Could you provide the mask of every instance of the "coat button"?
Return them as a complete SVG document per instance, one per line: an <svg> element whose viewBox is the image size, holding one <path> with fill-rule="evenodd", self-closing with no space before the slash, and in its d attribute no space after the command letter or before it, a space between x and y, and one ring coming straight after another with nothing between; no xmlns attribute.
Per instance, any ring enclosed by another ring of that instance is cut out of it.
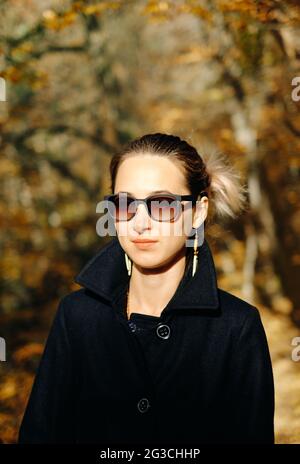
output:
<svg viewBox="0 0 300 464"><path fill-rule="evenodd" d="M136 328L136 324L133 322L129 322L129 325L132 332L135 332L137 327Z"/></svg>
<svg viewBox="0 0 300 464"><path fill-rule="evenodd" d="M170 335L170 327L166 324L162 324L157 327L156 332L159 337L164 339L168 339Z"/></svg>
<svg viewBox="0 0 300 464"><path fill-rule="evenodd" d="M141 398L137 404L138 410L142 413L147 411L150 406L149 400L146 398Z"/></svg>

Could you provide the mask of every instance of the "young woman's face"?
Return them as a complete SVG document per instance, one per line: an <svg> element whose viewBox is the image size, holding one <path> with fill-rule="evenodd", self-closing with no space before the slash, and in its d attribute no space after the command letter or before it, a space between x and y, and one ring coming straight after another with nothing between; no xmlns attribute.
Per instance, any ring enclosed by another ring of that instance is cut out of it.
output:
<svg viewBox="0 0 300 464"><path fill-rule="evenodd" d="M175 259L185 254L186 250L186 242L191 227L199 227L205 219L207 212L207 200L204 196L201 201L197 201L196 213L190 203L188 208L184 208L182 212L174 222L160 222L150 217L144 204L139 204L135 216L128 221L116 221L115 225L119 241L123 249L134 262L143 268L155 268L170 264ZM124 160L119 167L116 178L114 194L125 192L139 199L143 199L157 191L164 191L175 194L184 195L191 195L187 188L182 168L169 159L153 155L145 154L130 157ZM156 241L146 246L134 243L134 239L150 239ZM183 205L190 202L184 201ZM190 229L186 228L190 223Z"/></svg>

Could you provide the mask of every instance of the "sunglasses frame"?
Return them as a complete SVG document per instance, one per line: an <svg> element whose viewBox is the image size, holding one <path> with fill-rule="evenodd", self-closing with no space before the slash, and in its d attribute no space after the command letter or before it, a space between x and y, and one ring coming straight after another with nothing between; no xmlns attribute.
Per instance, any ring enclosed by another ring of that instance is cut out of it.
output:
<svg viewBox="0 0 300 464"><path fill-rule="evenodd" d="M161 221L156 219L152 217L149 207L152 200L156 198L163 197L168 197L173 199L178 202L185 201L192 201L192 205L194 205L199 197L205 196L208 197L207 191L203 191L196 195L191 195L193 194L188 195L170 194L166 193L150 195L143 199L138 199L128 194L126 196L132 199L136 206L136 210L130 219L118 219L112 215L109 209L109 205L107 208L113 219L119 222L127 222L131 220L136 214L138 205L141 203L145 204L147 212L151 219L160 222L174 222L182 211L178 210L176 215L171 221L169 220ZM112 194L104 196L104 200L107 202L112 202L114 205L114 199L120 194ZM120 193L125 193L124 191Z"/></svg>

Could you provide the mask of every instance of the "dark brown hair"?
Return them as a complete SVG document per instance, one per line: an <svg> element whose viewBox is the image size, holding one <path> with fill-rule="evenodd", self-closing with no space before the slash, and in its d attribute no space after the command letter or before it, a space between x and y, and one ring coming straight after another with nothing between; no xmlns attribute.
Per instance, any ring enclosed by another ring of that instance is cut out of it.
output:
<svg viewBox="0 0 300 464"><path fill-rule="evenodd" d="M120 164L128 157L148 154L167 157L184 169L187 186L191 194L198 195L204 190L206 191L210 200L209 205L208 223L215 215L221 218L234 217L243 210L246 200L246 186L241 184L240 180L241 178L240 174L223 154L217 152L203 153L201 157L196 149L186 141L175 135L160 133L153 133L144 135L129 142L117 153L113 157L110 163L111 191L114 192L117 173Z"/></svg>

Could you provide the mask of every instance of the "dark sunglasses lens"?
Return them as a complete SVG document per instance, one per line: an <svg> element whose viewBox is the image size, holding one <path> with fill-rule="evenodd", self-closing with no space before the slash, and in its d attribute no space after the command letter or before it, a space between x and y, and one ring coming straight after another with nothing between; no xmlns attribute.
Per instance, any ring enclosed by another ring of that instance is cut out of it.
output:
<svg viewBox="0 0 300 464"><path fill-rule="evenodd" d="M175 197L167 196L160 196L158 197L151 197L148 201L148 209L150 208L152 218L157 221L164 222L171 222L175 220L177 216L180 211L181 206L180 202L177 201Z"/></svg>
<svg viewBox="0 0 300 464"><path fill-rule="evenodd" d="M118 221L128 221L134 216L135 212L134 199L126 195L116 195L114 198L113 204L112 206L113 212L112 216Z"/></svg>

